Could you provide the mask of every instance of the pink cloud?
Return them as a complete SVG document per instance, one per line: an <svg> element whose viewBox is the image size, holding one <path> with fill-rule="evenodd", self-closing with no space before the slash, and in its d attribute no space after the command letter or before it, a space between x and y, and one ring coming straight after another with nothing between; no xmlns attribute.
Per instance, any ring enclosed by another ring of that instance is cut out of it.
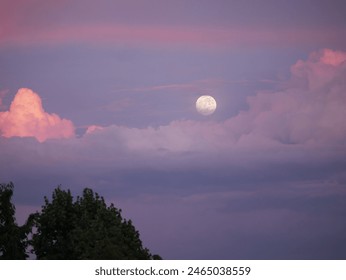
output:
<svg viewBox="0 0 346 280"><path fill-rule="evenodd" d="M56 45L80 42L95 45L110 45L152 47L167 47L171 48L182 47L196 47L204 49L214 48L221 49L231 47L278 46L290 46L316 44L343 44L343 30L330 29L322 30L303 28L299 30L290 28L283 28L243 26L212 27L208 26L174 26L161 24L157 25L138 25L113 23L91 23L62 24L58 25L54 24L36 26L10 24L0 32L0 45Z"/></svg>
<svg viewBox="0 0 346 280"><path fill-rule="evenodd" d="M20 88L18 91L8 111L4 112L0 112L0 129L2 136L7 137L19 136L20 137L35 137L40 143L48 139L57 138L69 138L74 137L74 126L72 122L65 119L61 119L58 115L45 112L42 106L41 98L31 90L26 88Z"/></svg>
<svg viewBox="0 0 346 280"><path fill-rule="evenodd" d="M95 131L102 130L103 128L103 127L95 125L91 125L90 127L89 125L86 131L86 134L94 133Z"/></svg>
<svg viewBox="0 0 346 280"><path fill-rule="evenodd" d="M312 53L306 61L300 60L291 67L291 78L280 92L259 92L254 96L248 98L249 110L242 112L237 116L226 121L229 128L240 142L251 139L252 145L257 145L258 141L264 138L285 144L321 144L342 143L346 138L346 113L345 109L346 105L346 86L344 82L346 75L346 53L326 49L321 51Z"/></svg>
<svg viewBox="0 0 346 280"><path fill-rule="evenodd" d="M318 57L322 63L331 65L336 66L337 66L346 61L346 53L344 52L339 51L335 51L328 49L324 49L322 53L322 55L319 53L314 53L313 57L314 56L317 56L317 60L318 62Z"/></svg>
<svg viewBox="0 0 346 280"><path fill-rule="evenodd" d="M79 42L91 44L106 45L163 47L174 48L178 46L200 48L256 47L260 46L281 47L319 44L331 46L336 45L345 47L344 28L336 26L320 27L305 25L297 27L288 23L279 26L274 24L260 25L250 22L246 23L229 20L224 16L216 17L211 21L203 18L205 13L198 10L216 7L223 4L219 3L200 7L191 14L185 3L165 4L150 1L144 4L126 2L107 5L103 3L96 5L92 3L83 3L71 5L70 0L52 1L33 0L29 1L19 0L15 1L3 0L0 12L0 46L50 45L65 44ZM116 8L114 18L110 19L103 15L109 15L107 9ZM159 15L155 9L155 7L160 9ZM178 9L173 8L180 5Z"/></svg>

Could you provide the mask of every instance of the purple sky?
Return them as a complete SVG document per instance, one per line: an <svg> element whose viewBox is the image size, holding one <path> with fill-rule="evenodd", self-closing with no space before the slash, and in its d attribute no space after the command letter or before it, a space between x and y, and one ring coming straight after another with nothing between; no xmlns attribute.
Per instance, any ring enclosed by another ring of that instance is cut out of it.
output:
<svg viewBox="0 0 346 280"><path fill-rule="evenodd" d="M21 224L28 214L41 207L44 195L49 196L58 184L78 195L84 187L90 187L122 209L125 217L133 220L146 247L166 259L346 259L346 1L280 1L276 0L256 1L187 0L183 1L93 1L1 0L0 19L0 182L14 181L18 220ZM203 94L213 95L218 105L214 115L200 116L195 109L196 98Z"/></svg>

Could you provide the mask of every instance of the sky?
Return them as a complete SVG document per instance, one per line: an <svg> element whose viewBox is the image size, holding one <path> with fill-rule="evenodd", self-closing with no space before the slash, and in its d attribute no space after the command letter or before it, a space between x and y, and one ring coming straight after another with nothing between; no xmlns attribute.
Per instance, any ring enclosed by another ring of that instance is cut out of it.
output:
<svg viewBox="0 0 346 280"><path fill-rule="evenodd" d="M19 224L44 204L43 196L51 197L53 189L59 185L78 196L84 187L90 187L123 211L124 217L133 221L145 246L165 259L346 259L346 34L345 1L271 0L256 1L188 0L163 1L153 0L101 1L0 0L0 183L14 182L15 188L14 200ZM213 115L205 116L196 112L195 103L200 95L212 95L218 104Z"/></svg>

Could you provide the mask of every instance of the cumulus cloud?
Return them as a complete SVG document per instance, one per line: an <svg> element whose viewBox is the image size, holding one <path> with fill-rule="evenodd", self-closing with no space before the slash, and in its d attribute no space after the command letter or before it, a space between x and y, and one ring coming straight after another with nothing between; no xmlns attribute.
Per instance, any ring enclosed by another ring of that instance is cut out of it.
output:
<svg viewBox="0 0 346 280"><path fill-rule="evenodd" d="M8 111L4 112L0 112L0 131L2 136L7 137L11 137L15 136L22 137L35 137L40 143L48 139L57 138L69 138L74 137L74 125L70 120L62 119L57 114L50 114L44 111L41 99L38 94L27 88L20 88L18 91Z"/></svg>
<svg viewBox="0 0 346 280"><path fill-rule="evenodd" d="M240 118L244 121L250 121L254 132L276 140L285 144L322 143L326 144L341 143L346 139L346 124L344 121L346 117L346 113L345 109L346 103L346 85L345 81L346 75L346 53L326 49L321 51L312 53L306 61L300 60L291 67L291 79L283 90L277 92L265 93L259 93L255 96L248 99L250 108L248 112L244 112ZM230 120L231 123L236 120Z"/></svg>

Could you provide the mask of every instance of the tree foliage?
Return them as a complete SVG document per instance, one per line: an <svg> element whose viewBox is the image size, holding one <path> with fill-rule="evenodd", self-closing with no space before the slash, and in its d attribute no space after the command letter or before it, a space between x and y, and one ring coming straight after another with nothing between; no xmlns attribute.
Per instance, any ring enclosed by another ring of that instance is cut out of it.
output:
<svg viewBox="0 0 346 280"><path fill-rule="evenodd" d="M61 190L60 188L56 188L53 193L51 202L45 196L45 202L40 213L33 214L29 220L33 220L35 228L32 240L33 251L36 255L38 259L146 259L161 259L158 255L151 255L148 249L143 247L139 234L130 220L122 219L121 210L114 207L114 205L107 206L104 199L90 189L84 189L83 194L74 201L70 191Z"/></svg>
<svg viewBox="0 0 346 280"><path fill-rule="evenodd" d="M27 256L26 252L27 242L27 238L29 231L28 225L21 226L21 227L16 224L15 215L15 207L11 201L13 194L13 182L8 184L0 184L0 259L6 259L10 260L21 259L26 259Z"/></svg>

